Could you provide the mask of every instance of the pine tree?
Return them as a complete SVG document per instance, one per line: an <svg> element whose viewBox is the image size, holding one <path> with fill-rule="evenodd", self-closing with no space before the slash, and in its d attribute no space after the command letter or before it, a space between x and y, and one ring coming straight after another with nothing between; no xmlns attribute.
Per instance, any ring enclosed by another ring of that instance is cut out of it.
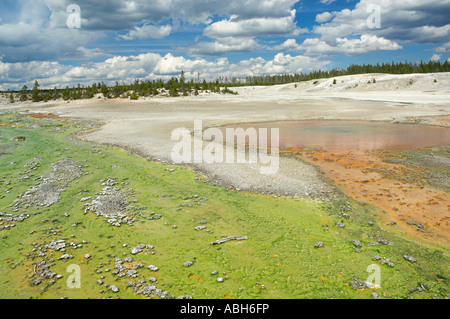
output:
<svg viewBox="0 0 450 319"><path fill-rule="evenodd" d="M133 91L133 92L130 96L130 100L138 100L139 96L137 95L135 91Z"/></svg>
<svg viewBox="0 0 450 319"><path fill-rule="evenodd" d="M20 101L26 101L28 98L27 94L28 90L28 88L25 84L20 92Z"/></svg>
<svg viewBox="0 0 450 319"><path fill-rule="evenodd" d="M62 94L62 98L65 100L69 100L70 98L70 91L69 86L66 86L66 89L64 90Z"/></svg>
<svg viewBox="0 0 450 319"><path fill-rule="evenodd" d="M15 103L14 97L13 93L10 93L10 102L11 104Z"/></svg>
<svg viewBox="0 0 450 319"><path fill-rule="evenodd" d="M59 97L59 95L56 87L54 87L53 92L52 99L57 100Z"/></svg>
<svg viewBox="0 0 450 319"><path fill-rule="evenodd" d="M32 93L32 101L35 102L39 102L41 100L39 88L40 86L37 80L35 80L34 85L34 87Z"/></svg>

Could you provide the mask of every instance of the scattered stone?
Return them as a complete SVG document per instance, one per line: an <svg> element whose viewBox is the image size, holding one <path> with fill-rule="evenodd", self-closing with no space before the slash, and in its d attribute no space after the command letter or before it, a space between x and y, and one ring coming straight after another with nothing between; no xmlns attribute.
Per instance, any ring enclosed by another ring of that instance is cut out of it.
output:
<svg viewBox="0 0 450 319"><path fill-rule="evenodd" d="M425 226L417 222L413 221L407 221L407 224L410 225L416 226L418 231L424 232Z"/></svg>
<svg viewBox="0 0 450 319"><path fill-rule="evenodd" d="M239 241L244 240L248 240L248 237L246 236L229 236L215 241L210 244L212 245L216 245L221 244L226 242L235 240Z"/></svg>
<svg viewBox="0 0 450 319"><path fill-rule="evenodd" d="M365 289L369 288L370 289L374 288L374 284L370 283L366 281L363 282L359 281L356 277L353 277L353 281L350 281L349 283L350 287L351 287L356 290Z"/></svg>
<svg viewBox="0 0 450 319"><path fill-rule="evenodd" d="M114 186L118 184L114 179L110 178L109 179L103 180L100 181L102 186Z"/></svg>
<svg viewBox="0 0 450 319"><path fill-rule="evenodd" d="M184 267L189 267L193 265L193 262L189 261L188 261L184 263Z"/></svg>
<svg viewBox="0 0 450 319"><path fill-rule="evenodd" d="M59 260L63 260L75 258L73 256L68 254L66 254L62 255L62 256L57 259Z"/></svg>
<svg viewBox="0 0 450 319"><path fill-rule="evenodd" d="M411 293L416 292L421 292L425 291L430 290L431 287L430 287L427 285L420 283L418 283L418 286L413 288L411 288L409 289Z"/></svg>
<svg viewBox="0 0 450 319"><path fill-rule="evenodd" d="M119 292L119 288L116 287L118 286L113 285L111 287L110 285L110 290L114 293L118 293Z"/></svg>
<svg viewBox="0 0 450 319"><path fill-rule="evenodd" d="M131 249L131 254L135 255L143 251L143 250L146 246L142 244L139 245Z"/></svg>
<svg viewBox="0 0 450 319"><path fill-rule="evenodd" d="M389 267L393 268L395 266L393 262L392 263L390 258L383 257L384 263L388 265Z"/></svg>
<svg viewBox="0 0 450 319"><path fill-rule="evenodd" d="M66 246L66 244L64 240L53 240L53 241L46 245L45 248L54 250L59 251L63 251L63 250Z"/></svg>
<svg viewBox="0 0 450 319"><path fill-rule="evenodd" d="M375 299L382 299L377 293L373 292L371 295L372 298Z"/></svg>
<svg viewBox="0 0 450 319"><path fill-rule="evenodd" d="M324 243L321 241L320 241L315 244L315 248L320 248L324 247Z"/></svg>
<svg viewBox="0 0 450 319"><path fill-rule="evenodd" d="M360 241L356 240L351 240L351 244L352 243L357 247L362 247L362 243Z"/></svg>
<svg viewBox="0 0 450 319"><path fill-rule="evenodd" d="M38 285L42 283L45 279L50 279L54 278L57 274L49 270L51 265L47 264L47 260L48 261L50 262L54 260L49 260L43 259L38 262L34 263L33 273L31 277L35 279L30 282L34 285Z"/></svg>
<svg viewBox="0 0 450 319"><path fill-rule="evenodd" d="M68 158L52 164L52 171L49 176L43 177L40 178L40 184L34 186L13 202L13 208L18 209L20 205L26 208L33 206L44 206L48 207L54 204L60 200L60 195L70 183L84 174L79 165L73 160Z"/></svg>
<svg viewBox="0 0 450 319"><path fill-rule="evenodd" d="M406 260L414 263L417 262L416 258L410 256L404 255L404 259L406 259Z"/></svg>
<svg viewBox="0 0 450 319"><path fill-rule="evenodd" d="M152 271L156 271L155 272L159 270L159 268L153 265L148 265L150 266L146 267Z"/></svg>
<svg viewBox="0 0 450 319"><path fill-rule="evenodd" d="M388 241L388 240L383 239L379 239L378 242L378 243L386 245L392 245L393 243Z"/></svg>
<svg viewBox="0 0 450 319"><path fill-rule="evenodd" d="M383 259L379 256L374 256L372 259L376 261Z"/></svg>
<svg viewBox="0 0 450 319"><path fill-rule="evenodd" d="M217 280L217 282L221 283L225 281L224 280L222 277L218 277Z"/></svg>
<svg viewBox="0 0 450 319"><path fill-rule="evenodd" d="M120 188L105 187L93 200L89 205L88 203L84 213L93 212L98 216L102 216L108 219L107 222L114 226L119 227L124 224L132 225L134 220L134 215L130 213L129 202L126 195L122 192Z"/></svg>

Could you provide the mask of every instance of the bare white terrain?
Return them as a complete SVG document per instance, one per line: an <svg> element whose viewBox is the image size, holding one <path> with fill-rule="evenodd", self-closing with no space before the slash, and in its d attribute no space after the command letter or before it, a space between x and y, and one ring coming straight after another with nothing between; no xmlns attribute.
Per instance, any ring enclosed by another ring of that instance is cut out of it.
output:
<svg viewBox="0 0 450 319"><path fill-rule="evenodd" d="M275 86L234 88L240 95L203 94L196 96L170 98L168 97L142 99L138 101L97 99L68 102L9 104L5 97L0 104L0 111L11 110L54 113L61 116L102 123L100 128L83 136L84 140L97 143L115 145L138 152L149 158L161 161L171 162L170 154L175 142L171 140L171 133L174 129L183 127L193 130L194 120L203 120L204 127L208 127L239 123L294 120L328 119L401 122L408 122L446 126L450 125L450 73L401 75L369 74L348 76ZM279 173L272 175L260 175L258 165L236 164L194 164L194 168L204 173L213 181L223 185L243 190L316 197L327 197L336 191L313 166L297 160L281 157Z"/></svg>

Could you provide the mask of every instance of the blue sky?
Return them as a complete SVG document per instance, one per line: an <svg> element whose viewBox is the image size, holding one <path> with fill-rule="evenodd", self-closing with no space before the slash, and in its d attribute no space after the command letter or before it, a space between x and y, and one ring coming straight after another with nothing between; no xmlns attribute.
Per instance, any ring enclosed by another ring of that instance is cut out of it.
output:
<svg viewBox="0 0 450 319"><path fill-rule="evenodd" d="M16 89L26 84L30 86L36 79L45 87L86 84L102 81L109 82L130 82L136 79L168 79L184 70L187 77L212 79L222 76L241 78L252 75L294 73L348 66L353 63L378 63L395 61L446 60L450 59L450 0L263 0L231 0L225 1L189 0L21 0L1 0L0 5L0 89ZM69 5L75 5L80 11L68 11ZM79 16L80 28L68 28L75 25Z"/></svg>

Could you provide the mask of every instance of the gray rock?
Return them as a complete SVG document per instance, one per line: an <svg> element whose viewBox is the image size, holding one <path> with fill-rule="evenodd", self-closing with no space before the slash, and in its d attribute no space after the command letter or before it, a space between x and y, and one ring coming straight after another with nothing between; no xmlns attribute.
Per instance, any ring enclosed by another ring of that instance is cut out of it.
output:
<svg viewBox="0 0 450 319"><path fill-rule="evenodd" d="M148 265L150 266L146 267L152 271L158 271L159 269L159 268L153 265Z"/></svg>
<svg viewBox="0 0 450 319"><path fill-rule="evenodd" d="M393 243L388 241L388 240L383 239L379 239L378 242L378 243L386 245L392 245Z"/></svg>
<svg viewBox="0 0 450 319"><path fill-rule="evenodd" d="M315 244L315 248L320 248L324 247L324 243L321 241L320 241Z"/></svg>
<svg viewBox="0 0 450 319"><path fill-rule="evenodd" d="M410 256L404 255L404 257L406 260L415 263L413 262L417 262L417 260L415 258Z"/></svg>
<svg viewBox="0 0 450 319"><path fill-rule="evenodd" d="M429 290L430 288L429 286L421 283L418 283L418 286L413 288L411 288L409 289L411 293L416 292L421 292Z"/></svg>
<svg viewBox="0 0 450 319"><path fill-rule="evenodd" d="M248 240L248 237L246 236L229 236L215 241L210 244L215 245L216 245L224 243L230 241L235 240L239 241L244 240Z"/></svg>
<svg viewBox="0 0 450 319"><path fill-rule="evenodd" d="M146 246L142 244L139 245L131 249L131 254L133 254L134 255L139 253L143 251L143 250Z"/></svg>
<svg viewBox="0 0 450 319"><path fill-rule="evenodd" d="M371 295L372 298L375 299L381 299L381 298L377 293L373 292Z"/></svg>
<svg viewBox="0 0 450 319"><path fill-rule="evenodd" d="M383 257L384 261L389 267L393 268L395 266L393 262L392 263L390 258Z"/></svg>
<svg viewBox="0 0 450 319"><path fill-rule="evenodd" d="M155 293L156 289L157 288L153 285L147 285L143 287L142 288L138 293L139 294L143 294L148 297L149 296L154 293Z"/></svg>
<svg viewBox="0 0 450 319"><path fill-rule="evenodd" d="M119 288L117 286L113 285L111 287L110 285L110 290L114 293L118 293L119 292Z"/></svg>
<svg viewBox="0 0 450 319"><path fill-rule="evenodd" d="M371 289L374 288L374 285L366 281L362 282L360 281L355 277L353 277L353 281L350 281L349 283L350 287L351 287L356 290L364 289L369 288Z"/></svg>
<svg viewBox="0 0 450 319"><path fill-rule="evenodd" d="M57 259L59 260L63 260L75 258L73 256L68 254L66 254L62 255L62 256Z"/></svg>
<svg viewBox="0 0 450 319"><path fill-rule="evenodd" d="M193 265L193 262L189 261L185 262L184 265L185 267L189 267Z"/></svg>
<svg viewBox="0 0 450 319"><path fill-rule="evenodd" d="M351 244L352 243L357 247L362 247L362 245L360 241L356 240L351 240Z"/></svg>

